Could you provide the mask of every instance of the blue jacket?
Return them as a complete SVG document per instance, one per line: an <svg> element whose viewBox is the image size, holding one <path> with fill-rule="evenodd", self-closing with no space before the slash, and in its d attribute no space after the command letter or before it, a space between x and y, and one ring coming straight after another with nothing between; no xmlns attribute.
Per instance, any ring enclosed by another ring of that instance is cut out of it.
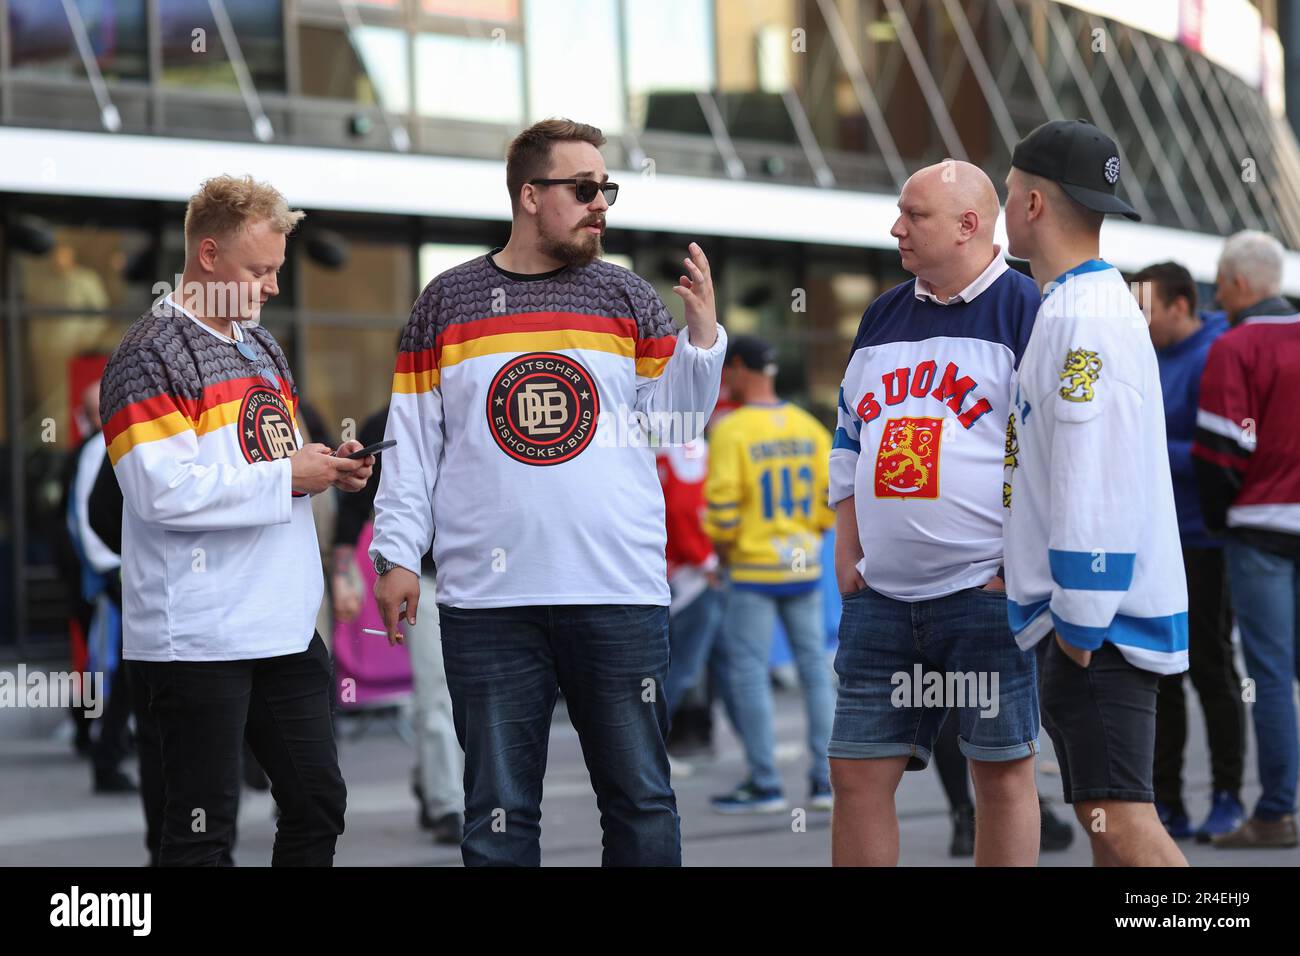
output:
<svg viewBox="0 0 1300 956"><path fill-rule="evenodd" d="M1180 536L1185 547L1200 548L1218 548L1221 544L1208 534L1202 516L1191 453L1196 424L1200 381L1211 344L1230 327L1223 313L1202 311L1202 327L1182 342L1157 352L1157 357L1164 403L1170 464Z"/></svg>

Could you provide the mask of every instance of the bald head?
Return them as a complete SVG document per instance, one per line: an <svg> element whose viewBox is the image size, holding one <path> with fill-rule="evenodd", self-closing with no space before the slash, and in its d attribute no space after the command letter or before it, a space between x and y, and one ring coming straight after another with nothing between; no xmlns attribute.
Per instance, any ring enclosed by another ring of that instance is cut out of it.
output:
<svg viewBox="0 0 1300 956"><path fill-rule="evenodd" d="M936 211L957 219L967 212L973 212L978 218L977 234L987 237L991 240L999 209L998 197L992 181L982 169L968 162L949 159L920 170L913 175L904 186L905 193L909 185L914 186Z"/></svg>
<svg viewBox="0 0 1300 956"><path fill-rule="evenodd" d="M980 274L994 256L993 237L999 209L998 196L991 180L980 168L967 162L950 159L917 171L905 183L898 202L900 214L890 232L898 241L903 267L936 289L958 291Z"/></svg>

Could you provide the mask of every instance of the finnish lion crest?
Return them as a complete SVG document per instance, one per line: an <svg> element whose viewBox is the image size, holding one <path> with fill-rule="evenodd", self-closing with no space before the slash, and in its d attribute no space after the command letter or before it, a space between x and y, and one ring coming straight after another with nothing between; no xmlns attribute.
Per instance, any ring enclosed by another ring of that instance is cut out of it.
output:
<svg viewBox="0 0 1300 956"><path fill-rule="evenodd" d="M1068 401L1081 403L1091 401L1095 394L1093 385L1098 380L1103 363L1097 353L1080 348L1069 351L1067 355L1064 367L1059 376L1064 383L1059 390L1060 397Z"/></svg>

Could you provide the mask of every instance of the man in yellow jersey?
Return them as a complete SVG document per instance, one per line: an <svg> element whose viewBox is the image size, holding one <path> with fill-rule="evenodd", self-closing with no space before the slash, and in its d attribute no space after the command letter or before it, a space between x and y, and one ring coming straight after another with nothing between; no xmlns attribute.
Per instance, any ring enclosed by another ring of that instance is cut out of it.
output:
<svg viewBox="0 0 1300 956"><path fill-rule="evenodd" d="M720 813L783 812L787 806L774 759L774 729L768 664L775 619L779 613L792 648L804 694L810 754L810 809L831 810L827 749L834 713L834 697L826 653L823 603L819 587L822 532L834 524L834 514L827 506L831 437L827 429L805 411L778 398L774 385L777 368L775 350L756 336L737 336L730 341L723 370L724 381L741 406L716 425L711 439L710 466L705 492L707 507L705 525L729 577L721 641L725 659L723 688L732 720L745 748L750 777L729 794L713 797L713 808Z"/></svg>

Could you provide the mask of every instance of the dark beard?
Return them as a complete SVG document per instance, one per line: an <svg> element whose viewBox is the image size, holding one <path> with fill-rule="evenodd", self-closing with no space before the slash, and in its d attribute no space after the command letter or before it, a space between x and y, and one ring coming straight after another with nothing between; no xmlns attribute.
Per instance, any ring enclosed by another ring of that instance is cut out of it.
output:
<svg viewBox="0 0 1300 956"><path fill-rule="evenodd" d="M545 255L563 262L570 267L584 267L603 255L602 236L598 234L592 235L583 234L581 238L564 241L557 240L543 233L539 238L539 248Z"/></svg>

